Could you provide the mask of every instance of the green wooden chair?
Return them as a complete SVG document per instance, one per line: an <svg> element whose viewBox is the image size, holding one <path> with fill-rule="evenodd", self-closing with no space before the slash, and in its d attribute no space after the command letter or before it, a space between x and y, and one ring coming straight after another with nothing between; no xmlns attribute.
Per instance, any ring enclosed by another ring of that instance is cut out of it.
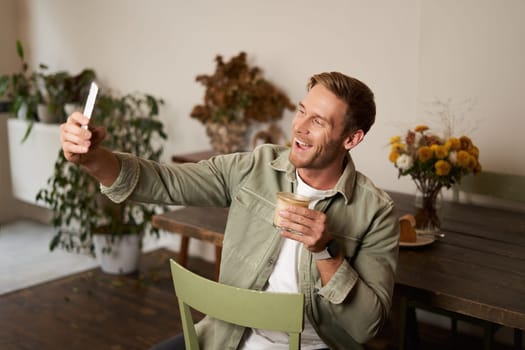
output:
<svg viewBox="0 0 525 350"><path fill-rule="evenodd" d="M296 293L274 293L250 290L224 285L202 277L186 269L170 258L171 269L174 285L179 305L186 348L190 350L200 349L190 309L192 308L214 318L245 327L285 332L289 334L289 349L300 349L300 335L303 329L304 307L304 295Z"/></svg>
<svg viewBox="0 0 525 350"><path fill-rule="evenodd" d="M460 201L462 195L472 194L505 201L510 205L517 203L521 204L525 203L525 176L505 174L487 171L483 171L475 175L468 175L462 178L461 183L457 185L453 188L453 200L457 202ZM488 350L492 348L494 332L500 327L496 324L467 316L430 307L427 305L415 302L404 297L401 300L401 324L400 349L415 348L419 346L417 336L417 321L415 311L418 308L435 313L451 317L451 330L454 336L457 332L457 321L460 320L481 326L484 330L484 349ZM523 342L523 332L519 329L514 329L514 349L521 350Z"/></svg>

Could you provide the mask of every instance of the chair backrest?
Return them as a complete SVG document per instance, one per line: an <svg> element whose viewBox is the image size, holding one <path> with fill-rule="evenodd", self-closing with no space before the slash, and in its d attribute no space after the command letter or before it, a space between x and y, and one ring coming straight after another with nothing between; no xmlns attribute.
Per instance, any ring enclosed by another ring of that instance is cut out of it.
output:
<svg viewBox="0 0 525 350"><path fill-rule="evenodd" d="M505 174L486 171L483 171L475 175L468 175L462 178L460 184L454 188L454 200L458 201L460 192L476 194L507 200L522 202L525 202L525 176Z"/></svg>
<svg viewBox="0 0 525 350"><path fill-rule="evenodd" d="M278 293L257 291L233 287L215 282L200 276L186 269L170 258L170 263L175 290L178 300L186 347L189 350L199 349L198 341L191 314L190 307L214 318L245 327L285 332L289 334L289 349L300 349L300 335L303 329L304 309L304 295L297 293Z"/></svg>

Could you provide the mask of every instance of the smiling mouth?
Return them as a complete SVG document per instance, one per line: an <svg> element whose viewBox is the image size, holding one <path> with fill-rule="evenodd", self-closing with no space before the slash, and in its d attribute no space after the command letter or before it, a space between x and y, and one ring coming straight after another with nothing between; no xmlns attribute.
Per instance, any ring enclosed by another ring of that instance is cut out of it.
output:
<svg viewBox="0 0 525 350"><path fill-rule="evenodd" d="M311 148L312 147L311 145L301 141L297 139L295 139L295 143L296 147L297 148L301 150L307 150Z"/></svg>

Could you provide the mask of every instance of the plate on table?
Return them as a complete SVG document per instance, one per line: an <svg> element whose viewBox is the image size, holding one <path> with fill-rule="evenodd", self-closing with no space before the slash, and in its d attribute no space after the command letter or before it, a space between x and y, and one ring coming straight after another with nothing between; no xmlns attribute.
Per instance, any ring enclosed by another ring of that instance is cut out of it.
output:
<svg viewBox="0 0 525 350"><path fill-rule="evenodd" d="M424 235L416 234L416 242L408 242L400 241L399 244L402 247L417 247L429 245L433 243L436 239L436 237L432 235Z"/></svg>

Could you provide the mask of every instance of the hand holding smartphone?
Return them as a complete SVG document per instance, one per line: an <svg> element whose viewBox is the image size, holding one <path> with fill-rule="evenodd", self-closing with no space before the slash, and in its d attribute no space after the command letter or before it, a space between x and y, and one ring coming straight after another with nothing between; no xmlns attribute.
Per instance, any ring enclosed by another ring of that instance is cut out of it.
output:
<svg viewBox="0 0 525 350"><path fill-rule="evenodd" d="M98 87L96 83L92 81L90 88L87 100L84 109L83 113L86 117L91 118L91 114L92 114L97 94L98 94ZM82 125L82 128L87 129L89 125L85 124L87 125Z"/></svg>

